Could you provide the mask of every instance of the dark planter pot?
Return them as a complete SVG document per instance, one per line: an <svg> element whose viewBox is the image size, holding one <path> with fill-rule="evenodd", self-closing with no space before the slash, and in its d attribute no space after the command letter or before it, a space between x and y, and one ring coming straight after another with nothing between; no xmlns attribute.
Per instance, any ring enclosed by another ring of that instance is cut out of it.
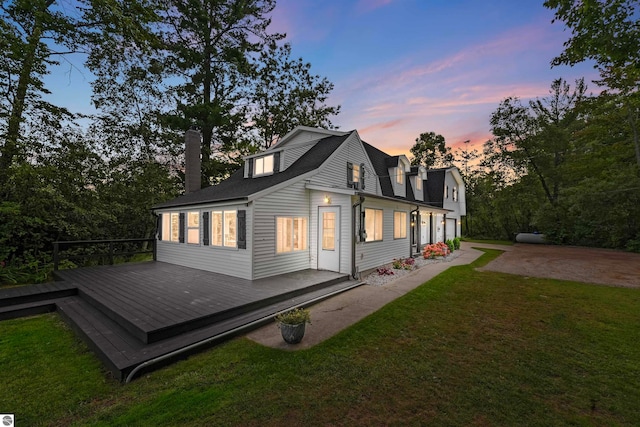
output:
<svg viewBox="0 0 640 427"><path fill-rule="evenodd" d="M290 344L295 344L300 343L305 333L305 323L297 324L288 324L280 323L280 328L282 336L285 341Z"/></svg>

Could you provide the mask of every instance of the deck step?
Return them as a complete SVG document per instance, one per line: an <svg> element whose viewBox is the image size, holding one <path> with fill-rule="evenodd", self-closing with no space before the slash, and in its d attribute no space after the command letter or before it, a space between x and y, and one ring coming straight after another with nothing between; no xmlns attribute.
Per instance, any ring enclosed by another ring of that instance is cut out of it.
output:
<svg viewBox="0 0 640 427"><path fill-rule="evenodd" d="M43 300L7 306L0 306L0 321L41 314L52 312L56 310L56 299L51 300Z"/></svg>
<svg viewBox="0 0 640 427"><path fill-rule="evenodd" d="M21 286L10 288L0 289L0 307L6 307L61 298L72 296L77 294L77 288L75 284L60 282L52 282L48 283Z"/></svg>
<svg viewBox="0 0 640 427"><path fill-rule="evenodd" d="M57 310L61 317L71 328L95 353L103 364L118 380L122 380L123 369L132 364L128 356L142 351L143 345L118 324L106 316L80 297L70 297L57 301Z"/></svg>
<svg viewBox="0 0 640 427"><path fill-rule="evenodd" d="M142 343L128 331L80 297L70 297L57 301L58 312L74 331L85 341L115 378L122 381L138 366L163 355L164 359L140 371L137 375L154 370L216 345L235 336L273 321L272 317L279 312L295 306L305 306L337 293L348 290L362 283L352 282L341 282L284 300L272 303L234 317L156 342L148 344ZM189 349L178 354L170 354L185 348Z"/></svg>
<svg viewBox="0 0 640 427"><path fill-rule="evenodd" d="M348 281L349 277L345 275L304 288L295 289L288 292L253 301L225 310L215 312L172 324L165 327L145 327L148 323L144 322L143 313L139 313L139 317L131 318L131 312L122 312L119 305L114 301L104 298L90 287L79 285L78 294L82 299L101 311L104 315L127 331L142 343L149 344L157 342L236 317L241 316L248 312L253 312L280 302L290 300L300 296L322 290L340 283Z"/></svg>

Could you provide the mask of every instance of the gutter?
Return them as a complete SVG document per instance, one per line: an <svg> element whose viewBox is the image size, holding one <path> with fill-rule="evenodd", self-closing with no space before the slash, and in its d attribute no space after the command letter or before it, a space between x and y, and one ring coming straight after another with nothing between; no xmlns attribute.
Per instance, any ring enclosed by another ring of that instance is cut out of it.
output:
<svg viewBox="0 0 640 427"><path fill-rule="evenodd" d="M413 257L412 245L413 235L413 227L410 227L410 231L411 235L409 239L409 258ZM420 206L416 205L416 209L410 211L409 221L411 223L413 216L414 213L419 212L419 207ZM416 220L415 227L417 227L419 232L419 219L420 221L419 215L417 215ZM415 243L418 250L420 249L417 240ZM419 233L415 233L418 234L418 241L419 239Z"/></svg>
<svg viewBox="0 0 640 427"><path fill-rule="evenodd" d="M124 382L128 384L140 370L166 360L214 343L222 340L256 328L272 320L281 313L294 309L306 307L323 300L362 285L362 282L358 282L350 286L314 298L280 311L274 314L267 315L248 323L189 345L149 360L135 367L127 376Z"/></svg>
<svg viewBox="0 0 640 427"><path fill-rule="evenodd" d="M360 222L360 228L357 234L353 233L356 228L356 209L360 207L360 212L363 203L365 199L361 194L358 201L352 206L352 257L352 278L356 280L360 280L360 273L356 265L356 235L359 240L361 238L362 234L361 230L363 226L362 223L362 219ZM361 215L359 215L359 216L361 220Z"/></svg>

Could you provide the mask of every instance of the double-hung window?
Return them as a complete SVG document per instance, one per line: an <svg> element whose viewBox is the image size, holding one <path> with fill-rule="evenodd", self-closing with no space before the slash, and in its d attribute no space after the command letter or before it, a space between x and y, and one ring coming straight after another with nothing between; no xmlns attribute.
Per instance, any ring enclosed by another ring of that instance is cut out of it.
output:
<svg viewBox="0 0 640 427"><path fill-rule="evenodd" d="M211 211L211 245L214 246L230 247L234 248L237 247L237 211L233 210L227 211Z"/></svg>
<svg viewBox="0 0 640 427"><path fill-rule="evenodd" d="M365 208L365 222L366 242L379 241L383 240L383 210L375 209Z"/></svg>
<svg viewBox="0 0 640 427"><path fill-rule="evenodd" d="M187 243L192 244L200 244L200 222L199 220L200 214L197 210L193 212L188 212L187 217Z"/></svg>
<svg viewBox="0 0 640 427"><path fill-rule="evenodd" d="M178 212L167 212L162 215L162 241L179 242L180 231L179 230L180 225L179 214Z"/></svg>
<svg viewBox="0 0 640 427"><path fill-rule="evenodd" d="M308 235L307 226L307 217L276 217L276 253L283 253L306 250L307 246L307 239Z"/></svg>
<svg viewBox="0 0 640 427"><path fill-rule="evenodd" d="M407 213L405 212L396 211L394 214L394 239L401 239L407 237Z"/></svg>

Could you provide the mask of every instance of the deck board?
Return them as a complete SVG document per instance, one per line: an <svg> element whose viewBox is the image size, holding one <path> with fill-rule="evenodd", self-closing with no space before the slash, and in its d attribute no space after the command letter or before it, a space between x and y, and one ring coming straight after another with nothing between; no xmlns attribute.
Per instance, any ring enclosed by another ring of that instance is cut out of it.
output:
<svg viewBox="0 0 640 427"><path fill-rule="evenodd" d="M322 271L308 270L252 281L215 273L159 262L137 263L59 271L56 275L60 281L42 285L28 286L18 290L8 289L0 290L0 306L4 303L11 305L18 301L43 299L43 295L59 295L56 306L61 315L98 355L108 369L121 379L139 364L156 357L224 333L232 329L267 318L277 312L324 295L354 286L344 274Z"/></svg>

